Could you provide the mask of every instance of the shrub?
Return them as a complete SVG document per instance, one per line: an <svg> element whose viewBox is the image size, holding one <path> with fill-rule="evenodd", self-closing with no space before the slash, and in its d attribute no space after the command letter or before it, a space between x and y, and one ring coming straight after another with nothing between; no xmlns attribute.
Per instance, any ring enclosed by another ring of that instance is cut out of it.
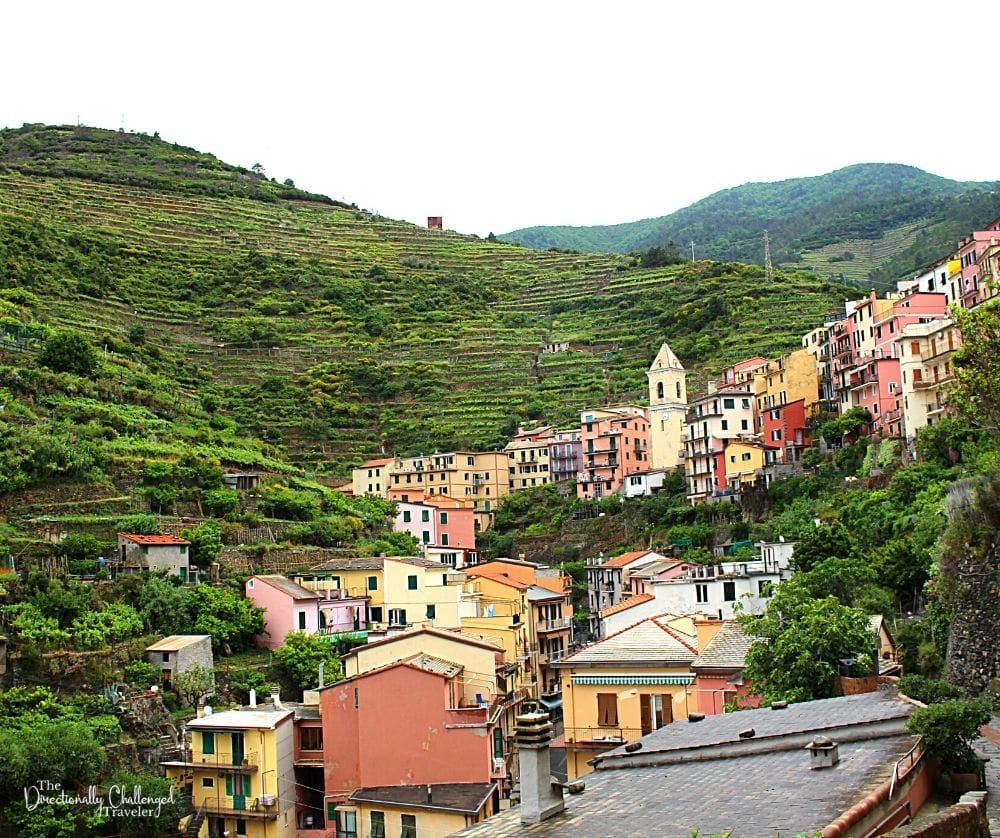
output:
<svg viewBox="0 0 1000 838"><path fill-rule="evenodd" d="M58 372L66 372L85 377L92 375L97 366L97 355L92 345L78 332L68 329L55 331L47 340L38 354L38 364Z"/></svg>
<svg viewBox="0 0 1000 838"><path fill-rule="evenodd" d="M908 730L923 737L925 747L930 756L941 761L941 767L944 772L978 772L981 765L972 748L971 742L978 737L980 727L988 723L991 717L991 705L986 698L971 700L949 700L914 710L907 723Z"/></svg>
<svg viewBox="0 0 1000 838"><path fill-rule="evenodd" d="M918 674L910 674L902 677L898 685L901 692L914 699L929 705L939 703L950 700L968 698L967 692L961 688L944 680L928 678Z"/></svg>

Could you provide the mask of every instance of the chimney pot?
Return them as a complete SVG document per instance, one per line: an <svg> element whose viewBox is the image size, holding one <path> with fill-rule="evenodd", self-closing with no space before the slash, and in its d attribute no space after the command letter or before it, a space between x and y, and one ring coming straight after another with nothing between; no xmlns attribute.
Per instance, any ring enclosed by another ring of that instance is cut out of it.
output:
<svg viewBox="0 0 1000 838"><path fill-rule="evenodd" d="M749 728L743 730L739 732L738 736L742 739L749 739L755 736L755 728Z"/></svg>
<svg viewBox="0 0 1000 838"><path fill-rule="evenodd" d="M257 697L255 688L250 688L249 693L249 699L248 703L251 708L257 708Z"/></svg>

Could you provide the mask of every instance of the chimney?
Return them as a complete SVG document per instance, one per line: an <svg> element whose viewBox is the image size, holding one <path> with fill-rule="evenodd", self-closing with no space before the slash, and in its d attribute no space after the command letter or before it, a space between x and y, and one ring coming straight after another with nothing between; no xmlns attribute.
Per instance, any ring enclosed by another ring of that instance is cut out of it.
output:
<svg viewBox="0 0 1000 838"><path fill-rule="evenodd" d="M538 823L562 812L564 808L562 789L553 785L551 774L550 744L552 730L548 713L530 713L516 716L516 743L518 748L520 769L521 824Z"/></svg>
<svg viewBox="0 0 1000 838"><path fill-rule="evenodd" d="M433 804L433 798L432 785L427 783L426 788L426 794L427 798L426 802L429 804Z"/></svg>
<svg viewBox="0 0 1000 838"><path fill-rule="evenodd" d="M280 698L280 691L278 687L273 687L270 694L272 705L277 709L283 709Z"/></svg>
<svg viewBox="0 0 1000 838"><path fill-rule="evenodd" d="M821 769L835 766L839 761L839 745L826 736L817 736L805 747L810 753L811 769Z"/></svg>
<svg viewBox="0 0 1000 838"><path fill-rule="evenodd" d="M254 688L250 688L249 693L249 702L248 700L249 707L253 708L257 708L257 700L256 691Z"/></svg>

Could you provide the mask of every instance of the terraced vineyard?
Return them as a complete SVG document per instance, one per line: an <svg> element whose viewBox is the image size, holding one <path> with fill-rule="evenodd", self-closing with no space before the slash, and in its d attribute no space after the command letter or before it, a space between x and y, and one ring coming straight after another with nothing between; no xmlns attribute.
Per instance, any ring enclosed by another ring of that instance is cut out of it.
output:
<svg viewBox="0 0 1000 838"><path fill-rule="evenodd" d="M890 259L913 245L920 231L927 225L922 221L903 225L887 231L877 239L850 239L814 250L801 252L801 267L814 272L819 276L834 281L839 280L863 287L870 282L870 274L887 263ZM848 253L851 258L844 258Z"/></svg>
<svg viewBox="0 0 1000 838"><path fill-rule="evenodd" d="M645 369L662 340L668 340L699 382L708 372L750 354L787 351L844 298L844 289L799 273L781 275L767 287L757 266L702 262L649 270L636 268L628 256L542 252L414 226L298 192L284 198L281 187L223 164L157 140L129 135L128 153L157 162L134 177L121 153L121 135L88 129L75 146L75 128L0 133L12 155L0 156L0 286L29 290L38 302L25 304L23 320L49 327L72 326L123 359L118 382L125 388L136 381L169 393L173 409L196 413L213 398L239 431L285 448L291 460L311 471L345 475L351 466L382 449L404 452L501 444L519 421L571 422L586 405L641 398L645 393ZM542 354L545 340L570 342L570 352ZM116 152L101 166L101 139ZM24 136L37 138L39 147L24 153ZM129 346L138 329L144 341Z"/></svg>

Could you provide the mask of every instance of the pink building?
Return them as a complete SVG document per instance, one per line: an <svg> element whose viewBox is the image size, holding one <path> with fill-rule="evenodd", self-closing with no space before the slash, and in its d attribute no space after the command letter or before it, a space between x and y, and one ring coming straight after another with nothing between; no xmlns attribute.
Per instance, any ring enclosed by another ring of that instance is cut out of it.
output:
<svg viewBox="0 0 1000 838"><path fill-rule="evenodd" d="M319 629L319 604L321 596L280 575L257 575L246 581L245 594L255 605L265 609L265 634L258 637L258 644L273 650L281 647L287 634L294 631L316 633Z"/></svg>
<svg viewBox="0 0 1000 838"><path fill-rule="evenodd" d="M745 634L736 620L695 620L695 626L698 632L700 652L691 665L691 670L695 674L694 687L697 703L697 712L707 715L723 714L727 704L750 708L758 706L759 696L748 697L748 684L743 681L742 673L747 653L754 639ZM702 640L708 636L707 644Z"/></svg>
<svg viewBox="0 0 1000 838"><path fill-rule="evenodd" d="M963 308L971 308L994 295L985 284L983 275L981 277L982 265L981 257L988 250L996 250L1000 239L1000 219L995 219L981 231L976 231L959 241L957 256L960 262L961 277L957 291L957 298Z"/></svg>
<svg viewBox="0 0 1000 838"><path fill-rule="evenodd" d="M421 784L491 782L496 746L490 704L464 701L463 666L424 654L419 654L337 682L319 690L323 733L326 798L331 802L344 802L353 790L367 786L400 786Z"/></svg>

